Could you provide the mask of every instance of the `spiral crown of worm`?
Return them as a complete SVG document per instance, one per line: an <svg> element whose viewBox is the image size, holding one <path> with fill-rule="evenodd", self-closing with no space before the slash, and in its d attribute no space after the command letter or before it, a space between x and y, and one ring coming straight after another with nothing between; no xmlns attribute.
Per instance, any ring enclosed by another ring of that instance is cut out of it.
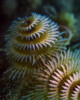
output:
<svg viewBox="0 0 80 100"><path fill-rule="evenodd" d="M6 44L6 53L10 61L11 65L11 67L4 73L11 72L10 78L13 77L13 80L16 76L20 77L22 74L24 77L25 73L34 72L39 69L42 64L42 63L51 58L51 56L58 52L62 50L64 50L65 46L63 42L66 40L61 38L58 28L57 24L52 21L47 17L39 14L33 13L32 13L30 17L20 18L18 18L15 22L14 20L8 31L8 33L5 37L7 43Z"/></svg>
<svg viewBox="0 0 80 100"><path fill-rule="evenodd" d="M55 61L52 62L51 60L48 64L45 64L45 70L42 70L37 77L36 77L39 82L38 84L38 81L34 89L32 91L31 90L27 96L23 96L30 100L80 100L80 51L78 52L75 51L74 53L70 51L66 52L68 53L61 54L61 56L57 55L56 54L57 58Z"/></svg>

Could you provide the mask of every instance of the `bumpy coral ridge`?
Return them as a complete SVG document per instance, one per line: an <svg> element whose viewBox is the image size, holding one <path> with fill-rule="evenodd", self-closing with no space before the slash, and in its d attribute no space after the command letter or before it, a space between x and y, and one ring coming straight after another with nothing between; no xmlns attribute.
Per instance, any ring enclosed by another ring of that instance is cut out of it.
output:
<svg viewBox="0 0 80 100"><path fill-rule="evenodd" d="M20 18L13 22L9 29L8 34L5 39L6 39L7 42L6 47L6 53L9 58L11 64L11 68L8 68L10 69L6 71L11 73L10 77L15 76L12 78L14 78L18 75L19 78L21 76L19 75L23 75L24 76L26 72L35 72L36 69L39 69L43 61L44 63L46 59L50 59L51 56L55 54L55 53L60 51L64 49L65 47L63 41L64 43L65 39L62 39L58 30L58 26L47 17L45 16L34 13L32 13L30 17Z"/></svg>
<svg viewBox="0 0 80 100"><path fill-rule="evenodd" d="M75 51L74 53L70 51L67 51L69 52L63 54L62 52L61 56L59 56L57 54L57 59L52 62L51 60L48 64L45 64L45 70L42 70L37 78L39 82L38 84L38 81L35 87L34 90L30 91L29 95L23 97L28 97L27 100L29 99L30 100L80 100L80 57L80 53Z"/></svg>

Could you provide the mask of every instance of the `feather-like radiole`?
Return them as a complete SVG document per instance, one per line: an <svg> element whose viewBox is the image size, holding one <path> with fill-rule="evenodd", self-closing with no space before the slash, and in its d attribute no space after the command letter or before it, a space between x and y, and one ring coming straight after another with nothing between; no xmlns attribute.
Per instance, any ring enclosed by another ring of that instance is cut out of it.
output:
<svg viewBox="0 0 80 100"><path fill-rule="evenodd" d="M27 100L29 99L30 100L79 100L80 98L80 94L79 96L80 90L80 51L75 51L74 53L70 51L66 51L68 52L66 53L67 52L61 53L61 56L57 55L56 56L56 60L50 61L48 62L50 63L45 64L45 70L42 70L36 77L39 82L36 82L36 84L33 89L32 92L31 90L27 96L23 96L23 98L27 98Z"/></svg>
<svg viewBox="0 0 80 100"><path fill-rule="evenodd" d="M63 39L60 35L62 33L59 33L58 28L59 26L47 17L39 14L33 13L32 13L30 17L20 18L18 18L15 22L14 20L8 31L8 33L5 37L7 43L6 44L6 53L9 59L10 64L11 62L11 67L4 73L11 72L9 78L13 77L13 80L16 76L20 77L22 75L24 78L25 73L36 73L34 72L39 70L37 69L40 69L42 65L46 61L50 60L52 56L54 56L55 53L62 51L65 49L65 43L67 39Z"/></svg>

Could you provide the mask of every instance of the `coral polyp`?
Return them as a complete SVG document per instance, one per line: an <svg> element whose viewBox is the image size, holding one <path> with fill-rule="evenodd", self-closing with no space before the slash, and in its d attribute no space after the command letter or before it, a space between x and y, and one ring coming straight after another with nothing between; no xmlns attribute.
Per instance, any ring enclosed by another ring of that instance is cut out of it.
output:
<svg viewBox="0 0 80 100"><path fill-rule="evenodd" d="M39 82L36 82L36 85L32 91L31 90L27 96L23 96L30 100L39 100L37 99L42 100L79 100L80 98L80 63L79 65L80 61L80 52L76 52L76 50L74 53L70 51L69 51L66 53L67 52L61 53L61 55L62 56L56 55L57 59L52 61L50 61L46 64L43 66L45 66L45 70L43 70L39 73L38 77L37 75L36 77Z"/></svg>
<svg viewBox="0 0 80 100"><path fill-rule="evenodd" d="M11 77L15 78L16 76L20 77L22 75L24 76L26 72L28 73L32 72L32 73L41 68L39 67L42 66L42 63L48 60L50 60L51 57L54 56L55 53L60 52L60 51L65 49L65 43L62 43L66 41L66 39L61 39L63 38L59 35L61 34L58 30L58 28L59 26L47 17L39 14L33 13L32 12L30 17L20 18L18 18L15 22L14 20L8 31L8 33L5 37L7 43L6 44L6 53L10 61L9 62L11 63L11 67L5 72L11 72L10 78Z"/></svg>

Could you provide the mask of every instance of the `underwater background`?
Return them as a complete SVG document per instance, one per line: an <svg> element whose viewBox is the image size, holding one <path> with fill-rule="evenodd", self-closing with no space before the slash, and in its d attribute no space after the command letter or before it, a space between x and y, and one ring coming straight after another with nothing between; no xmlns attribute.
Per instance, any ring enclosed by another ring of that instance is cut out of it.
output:
<svg viewBox="0 0 80 100"><path fill-rule="evenodd" d="M76 50L80 50L80 0L3 0L1 1L0 2L0 100L29 100L23 97L28 94L29 94L28 91L31 91L33 86L33 84L35 84L36 79L31 76L27 75L25 78L21 77L19 78L15 78L14 81L11 77L9 80L9 72L8 74L4 74L5 70L6 71L8 67L9 69L8 56L6 56L5 49L4 50L6 42L5 40L5 36L8 32L7 31L10 26L14 20L15 20L19 17L23 18L27 16L30 16L31 12L37 13L38 14L45 15L60 26L59 29L60 32L64 32L67 34L63 34L62 37L62 38L66 38L68 39L66 47L67 51L69 49L73 51L74 52ZM80 96L78 99L73 98L68 100L80 100ZM28 99L31 100L39 100L37 99ZM42 99L45 100L50 100L50 99ZM54 100L52 98L51 100ZM80 90L80 88L78 89ZM78 92L80 93L80 91ZM42 100L41 98L40 100ZM56 98L55 100L57 100ZM62 100L61 98L60 100Z"/></svg>

